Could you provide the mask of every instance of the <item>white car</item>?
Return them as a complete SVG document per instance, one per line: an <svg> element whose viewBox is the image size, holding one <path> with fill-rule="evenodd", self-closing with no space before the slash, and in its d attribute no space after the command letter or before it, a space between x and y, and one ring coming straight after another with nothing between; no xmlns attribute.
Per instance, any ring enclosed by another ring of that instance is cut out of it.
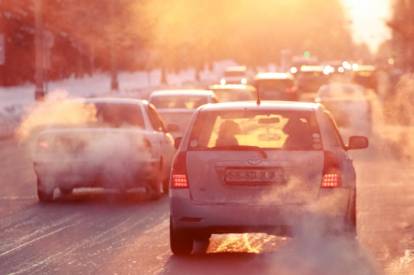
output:
<svg viewBox="0 0 414 275"><path fill-rule="evenodd" d="M216 84L214 85L210 85L208 88L214 92L217 96L220 102L227 102L246 101L255 100L256 98L256 89L252 86L248 85L236 84L230 84L220 85Z"/></svg>
<svg viewBox="0 0 414 275"><path fill-rule="evenodd" d="M69 101L62 104L47 129L39 134L34 156L34 170L37 177L37 183L38 197L40 201L48 201L53 199L54 189L59 188L62 194L70 194L74 188L89 187L102 187L124 191L139 187L144 187L153 199L158 199L162 188L168 189L169 174L171 163L175 150L173 146L173 138L166 130L154 107L146 101L125 99L86 99Z"/></svg>
<svg viewBox="0 0 414 275"><path fill-rule="evenodd" d="M221 79L220 80L220 84L224 85L225 84L242 84L244 85L248 83L248 79L247 70L246 66L234 66L226 68Z"/></svg>
<svg viewBox="0 0 414 275"><path fill-rule="evenodd" d="M366 90L363 86L355 84L343 83L330 83L332 84L324 85L319 89L315 99L315 102L323 104L332 114L340 127L356 129L370 133L372 126L372 119L371 100L370 100Z"/></svg>
<svg viewBox="0 0 414 275"><path fill-rule="evenodd" d="M167 126L167 129L172 133L173 137L182 136L195 110L202 105L207 104L218 103L218 99L214 92L207 90L165 90L161 91L152 92L149 98L149 102L154 105Z"/></svg>
<svg viewBox="0 0 414 275"><path fill-rule="evenodd" d="M351 136L348 146L344 144L332 117L321 104L267 101L260 104L252 102L221 103L213 105L205 105L197 110L183 138L176 139L175 146L179 148L174 158L170 180L170 243L173 254L191 254L194 239L208 240L211 234L254 232L264 232L277 235L294 236L303 230L310 228L317 221L321 223L317 228L321 234L334 232L356 234L356 176L352 160L346 151L353 149L360 149L368 147L368 138L360 136Z"/></svg>
<svg viewBox="0 0 414 275"><path fill-rule="evenodd" d="M266 73L259 73L255 76L254 81L254 85L260 95L260 100L267 100L290 101L299 101L299 94L295 85L295 80L292 74L288 73L278 73L268 72Z"/></svg>

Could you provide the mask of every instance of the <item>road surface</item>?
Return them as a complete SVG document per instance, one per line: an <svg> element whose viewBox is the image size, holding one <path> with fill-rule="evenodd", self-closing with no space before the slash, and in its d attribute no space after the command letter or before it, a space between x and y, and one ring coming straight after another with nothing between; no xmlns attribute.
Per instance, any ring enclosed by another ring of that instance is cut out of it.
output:
<svg viewBox="0 0 414 275"><path fill-rule="evenodd" d="M384 126L373 136L371 147L367 150L353 153L358 176L357 190L358 238L354 241L342 238L324 238L304 237L296 239L276 237L263 234L213 235L209 246L205 243L198 243L192 256L174 256L169 249L169 215L167 194L155 202L147 199L144 193L138 190L123 196L99 190L77 190L66 198L55 193L57 197L53 203L39 203L36 196L35 177L32 167L30 149L14 140L0 140L0 274L298 274L414 274L414 175L409 154L405 154L404 146L390 141L402 127Z"/></svg>

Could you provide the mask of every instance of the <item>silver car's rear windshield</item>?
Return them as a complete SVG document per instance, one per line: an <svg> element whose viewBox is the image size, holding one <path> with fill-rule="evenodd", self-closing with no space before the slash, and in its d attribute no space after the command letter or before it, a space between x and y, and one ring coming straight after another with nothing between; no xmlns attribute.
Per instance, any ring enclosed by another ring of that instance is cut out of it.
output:
<svg viewBox="0 0 414 275"><path fill-rule="evenodd" d="M151 98L150 103L151 103L158 109L176 108L179 109L195 109L203 105L208 103L208 100L206 96L200 96L182 95L172 96L174 95L169 95L167 96L158 96Z"/></svg>
<svg viewBox="0 0 414 275"><path fill-rule="evenodd" d="M223 75L225 77L244 77L246 74L246 72L244 71L225 71Z"/></svg>
<svg viewBox="0 0 414 275"><path fill-rule="evenodd" d="M235 90L237 89L215 89L214 91L217 96L218 97L220 102L228 102L243 101L247 101L254 100L255 96L255 92L254 94L251 90L244 89L246 90L241 89Z"/></svg>
<svg viewBox="0 0 414 275"><path fill-rule="evenodd" d="M319 97L324 98L335 98L340 99L338 98L344 99L342 98L357 99L365 99L366 95L365 90L362 86L356 85L355 85L330 84L332 85L324 86L322 87L319 92Z"/></svg>
<svg viewBox="0 0 414 275"><path fill-rule="evenodd" d="M188 150L211 150L227 147L237 149L236 146L252 146L270 150L322 150L322 141L318 125L314 111L281 111L273 110L251 111L236 111L232 110L220 111L205 111L201 110L197 117L191 133Z"/></svg>
<svg viewBox="0 0 414 275"><path fill-rule="evenodd" d="M101 102L97 103L79 102L72 102L63 104L54 117L50 128L76 128L80 127L93 128L143 128L145 127L142 111L140 106L136 104L120 103L111 103Z"/></svg>
<svg viewBox="0 0 414 275"><path fill-rule="evenodd" d="M259 90L263 91L285 90L287 88L291 88L295 85L294 84L293 80L289 79L259 79L261 80L256 80L256 84Z"/></svg>

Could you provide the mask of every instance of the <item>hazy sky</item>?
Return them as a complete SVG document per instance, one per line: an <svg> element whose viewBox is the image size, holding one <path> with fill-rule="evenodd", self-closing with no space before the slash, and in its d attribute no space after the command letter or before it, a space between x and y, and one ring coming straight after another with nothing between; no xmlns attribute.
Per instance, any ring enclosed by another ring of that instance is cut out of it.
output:
<svg viewBox="0 0 414 275"><path fill-rule="evenodd" d="M350 18L352 21L352 27L354 39L357 42L366 42L371 50L371 51L375 52L380 44L386 39L390 37L390 32L385 23L390 16L391 12L391 0L342 0L349 13Z"/></svg>

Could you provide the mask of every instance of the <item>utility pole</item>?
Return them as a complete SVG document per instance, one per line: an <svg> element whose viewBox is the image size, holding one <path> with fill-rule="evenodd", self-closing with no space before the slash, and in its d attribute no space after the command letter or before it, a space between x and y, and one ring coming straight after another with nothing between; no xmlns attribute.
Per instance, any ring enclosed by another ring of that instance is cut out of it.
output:
<svg viewBox="0 0 414 275"><path fill-rule="evenodd" d="M34 0L35 4L35 63L35 81L36 83L35 94L34 96L36 101L40 101L44 100L45 96L44 85L44 73L43 69L44 61L43 53L44 55L43 42L43 34L42 11L42 0Z"/></svg>
<svg viewBox="0 0 414 275"><path fill-rule="evenodd" d="M112 33L112 37L110 42L111 44L111 87L111 91L116 91L116 93L119 89L119 85L117 77L118 72L117 65L117 48L115 44L115 40L114 33Z"/></svg>
<svg viewBox="0 0 414 275"><path fill-rule="evenodd" d="M111 19L110 17L111 23L110 43L111 69L111 92L118 92L119 90L118 75L117 61L118 57L117 52L117 46L118 38L119 34L117 33L117 29L115 25L118 23L115 19L115 13L114 9L116 8L115 5L114 1L111 0L111 7L110 11Z"/></svg>

